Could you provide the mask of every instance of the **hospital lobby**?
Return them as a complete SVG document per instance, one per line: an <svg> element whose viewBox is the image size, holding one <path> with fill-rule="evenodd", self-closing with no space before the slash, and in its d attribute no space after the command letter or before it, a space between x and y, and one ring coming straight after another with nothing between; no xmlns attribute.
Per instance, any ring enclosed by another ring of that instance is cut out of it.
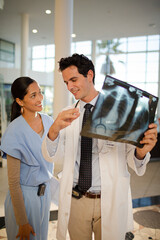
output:
<svg viewBox="0 0 160 240"><path fill-rule="evenodd" d="M106 75L107 75L136 87L156 98L160 98L160 1L156 0L127 1L125 0L85 0L36 0L32 1L16 0L0 0L0 144L2 137L10 122L12 98L11 93L11 85L16 78L23 76L28 76L36 80L41 87L43 95L43 113L48 115L55 119L60 111L67 106L75 103L75 99L67 89L63 81L62 76L58 69L58 63L61 58L69 56L75 53L83 54L93 61L95 68L95 88L101 93ZM128 165L128 169L130 176L130 181L132 200L132 207L134 223L134 229L126 240L146 240L151 239L156 240L160 240L160 105L158 101L154 115L154 121L157 125L158 137L156 145L151 152L151 156L144 175L139 177ZM0 240L7 239L4 214L4 203L8 191L7 162L0 152ZM58 213L58 206L52 201L50 209L48 240L57 240L56 236ZM54 176L58 171L59 165L55 166ZM68 232L66 240L70 240Z"/></svg>

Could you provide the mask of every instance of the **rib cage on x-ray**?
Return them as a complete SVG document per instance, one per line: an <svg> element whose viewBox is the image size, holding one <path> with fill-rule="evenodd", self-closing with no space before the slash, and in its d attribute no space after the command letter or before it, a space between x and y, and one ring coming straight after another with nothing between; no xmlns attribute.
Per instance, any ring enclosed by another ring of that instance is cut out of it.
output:
<svg viewBox="0 0 160 240"><path fill-rule="evenodd" d="M94 110L81 133L82 135L90 137L95 137L105 139L109 139L113 141L122 141L132 143L132 144L141 146L139 143L140 139L142 139L144 133L147 129L150 122L153 121L158 98L151 95L133 86L108 76L106 77L102 90L99 96ZM152 116L152 121L150 118L150 113Z"/></svg>
<svg viewBox="0 0 160 240"><path fill-rule="evenodd" d="M101 107L96 110L93 116L93 122L92 126L96 131L98 133L104 134L108 133L112 136L113 140L115 139L122 138L128 134L132 134L133 141L135 138L135 131L138 131L141 136L143 130L147 129L148 123L148 105L141 107L140 102L141 104L141 97L137 95L134 99L125 88L118 91L118 86L114 86L113 89L105 90L104 89L100 96L102 102ZM137 108L138 104L141 109L141 114L137 110L139 109ZM137 138L137 132L136 133L136 140ZM117 91L114 90L117 88Z"/></svg>

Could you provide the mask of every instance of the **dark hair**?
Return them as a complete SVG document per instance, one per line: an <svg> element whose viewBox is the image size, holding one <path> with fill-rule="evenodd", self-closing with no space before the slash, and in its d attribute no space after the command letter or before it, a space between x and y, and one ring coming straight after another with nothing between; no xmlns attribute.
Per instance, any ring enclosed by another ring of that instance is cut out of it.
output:
<svg viewBox="0 0 160 240"><path fill-rule="evenodd" d="M95 74L95 69L93 64L92 61L82 54L80 55L75 53L71 56L65 58L61 58L59 62L59 69L61 72L67 68L71 66L76 66L78 70L78 72L84 76L85 77L87 77L88 71L91 70L93 71L93 82L94 84Z"/></svg>
<svg viewBox="0 0 160 240"><path fill-rule="evenodd" d="M16 103L16 98L18 98L22 100L23 100L25 95L27 94L27 90L30 84L36 81L28 77L20 77L18 78L12 83L11 87L11 91L13 99L13 101L11 109L11 121L12 121L16 118L21 115L21 108L17 102Z"/></svg>

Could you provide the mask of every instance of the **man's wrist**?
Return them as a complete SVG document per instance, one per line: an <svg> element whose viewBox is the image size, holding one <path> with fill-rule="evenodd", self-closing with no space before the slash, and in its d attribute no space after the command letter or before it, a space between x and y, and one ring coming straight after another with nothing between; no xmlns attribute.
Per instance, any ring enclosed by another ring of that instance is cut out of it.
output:
<svg viewBox="0 0 160 240"><path fill-rule="evenodd" d="M143 160L144 159L146 155L142 154L138 151L137 150L136 148L135 150L135 157L139 160Z"/></svg>

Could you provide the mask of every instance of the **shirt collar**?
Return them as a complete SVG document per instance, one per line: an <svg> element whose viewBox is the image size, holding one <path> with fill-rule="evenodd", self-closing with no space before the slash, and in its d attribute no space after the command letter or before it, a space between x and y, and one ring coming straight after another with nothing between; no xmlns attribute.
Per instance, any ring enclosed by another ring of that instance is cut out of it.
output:
<svg viewBox="0 0 160 240"><path fill-rule="evenodd" d="M80 111L82 111L84 107L87 103L81 100L80 99L79 105L80 103ZM93 105L94 106L95 106L97 99L99 95L99 94L93 99L91 100L93 101L87 102Z"/></svg>

